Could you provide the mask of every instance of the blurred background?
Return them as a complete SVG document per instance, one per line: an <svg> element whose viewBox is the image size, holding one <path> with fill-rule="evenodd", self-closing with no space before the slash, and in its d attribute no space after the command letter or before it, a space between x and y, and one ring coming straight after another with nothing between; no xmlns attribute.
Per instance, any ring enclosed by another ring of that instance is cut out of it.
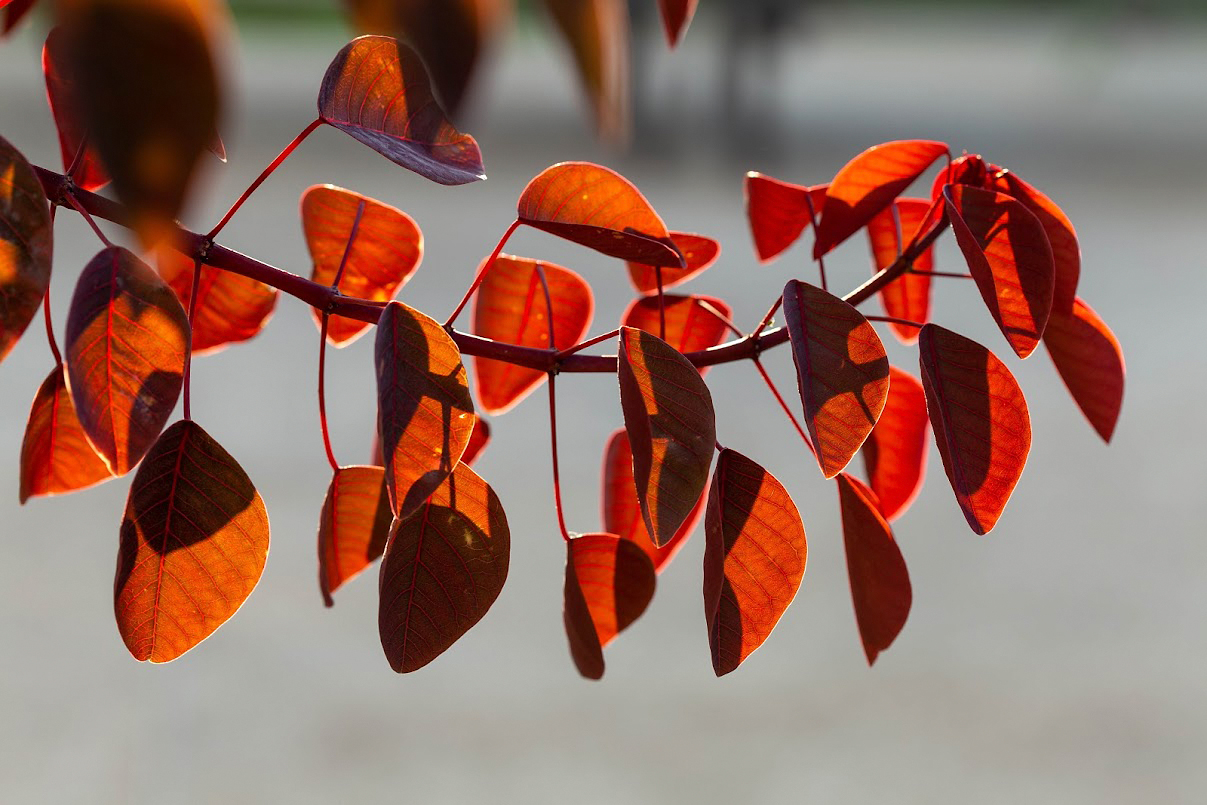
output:
<svg viewBox="0 0 1207 805"><path fill-rule="evenodd" d="M1124 411L1109 449L1082 419L1043 352L1012 366L1029 399L1035 439L1028 468L999 526L986 538L969 532L932 449L929 485L895 529L914 582L914 609L898 641L868 669L852 617L835 490L822 476L748 365L730 365L710 373L721 441L759 460L788 486L805 519L811 554L803 588L770 640L732 676L713 678L701 603L702 528L662 578L651 609L607 651L603 682L581 681L570 660L561 621L563 549L553 513L543 392L494 422L494 439L477 466L506 504L514 543L509 582L487 617L435 663L405 678L391 673L377 639L375 570L348 585L325 611L316 583L315 530L329 475L318 427L315 385L317 330L303 305L286 297L261 337L195 363L193 416L239 460L262 492L273 522L272 552L261 583L242 611L203 645L167 667L136 664L112 623L112 574L128 479L62 498L17 505L17 462L28 406L52 362L36 321L0 372L0 646L0 802L319 803L376 799L431 802L1201 802L1207 794L1207 573L1203 318L1207 135L1207 13L1201 2L771 2L706 0L679 48L669 52L652 2L634 1L632 146L601 145L569 58L540 7L524 4L487 50L458 120L481 144L490 181L446 189L393 166L337 130L320 129L263 187L224 231L223 243L303 275L311 271L296 209L302 190L332 181L407 210L425 231L426 259L400 297L439 318L452 306L511 218L525 181L555 161L600 160L634 180L673 229L703 232L723 242L722 261L687 287L728 300L741 327L752 327L789 276L813 277L803 244L769 266L757 265L744 215L741 178L750 169L806 185L827 181L848 158L879 141L917 137L943 140L1015 170L1062 205L1077 227L1084 255L1080 292L1120 337L1129 369ZM310 119L325 66L353 32L331 0L232 2L237 22L224 134L230 163L210 161L185 223L203 229ZM613 376L574 376L559 385L563 482L570 529L599 529L599 466L606 436L622 422ZM0 45L0 132L39 165L60 167L38 59L48 20L36 14ZM370 338L330 358L328 407L340 462L368 461L375 403ZM524 230L507 250L564 264L586 277L597 293L596 333L611 329L632 294L623 270L606 257ZM935 317L1004 355L1009 352L970 283L938 283ZM59 331L77 272L98 245L77 215L59 215L52 294ZM869 275L867 249L857 236L828 263L832 285L847 290ZM791 359L781 348L766 360L795 405ZM884 335L894 361L916 373L916 354ZM942 239L937 268L962 270L952 239Z"/></svg>

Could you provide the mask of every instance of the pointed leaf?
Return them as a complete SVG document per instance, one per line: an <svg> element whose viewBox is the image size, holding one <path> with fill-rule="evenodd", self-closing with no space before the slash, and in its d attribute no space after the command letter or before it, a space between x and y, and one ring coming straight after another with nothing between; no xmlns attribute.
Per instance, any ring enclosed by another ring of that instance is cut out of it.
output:
<svg viewBox="0 0 1207 805"><path fill-rule="evenodd" d="M759 260L765 264L777 257L797 240L814 217L821 216L829 183L810 188L785 182L754 172L748 172L745 179L745 191L747 214Z"/></svg>
<svg viewBox="0 0 1207 805"><path fill-rule="evenodd" d="M333 286L338 275L338 288L344 295L381 302L391 300L418 267L423 255L423 238L419 228L411 217L395 208L354 192L330 185L316 185L304 192L301 202L302 225L313 263L312 281ZM330 316L327 341L335 346L346 346L371 327L368 323L339 316ZM321 322L321 312L311 309L317 324Z"/></svg>
<svg viewBox="0 0 1207 805"><path fill-rule="evenodd" d="M1080 249L1076 233L1071 222L1062 210L1044 194L1020 178L1017 174L994 165L989 167L991 188L1007 194L1019 201L1040 221L1048 240L1053 255L1055 278L1052 310L1071 315L1076 295L1080 271Z"/></svg>
<svg viewBox="0 0 1207 805"><path fill-rule="evenodd" d="M689 25L697 7L697 0L659 0L659 5L669 45L673 48L677 45Z"/></svg>
<svg viewBox="0 0 1207 805"><path fill-rule="evenodd" d="M853 307L841 299L806 283L791 280L784 287L783 304L808 432L817 450L819 464L826 478L831 478L847 465L871 431L884 407L889 387L889 365L883 345L869 322Z"/></svg>
<svg viewBox="0 0 1207 805"><path fill-rule="evenodd" d="M708 269L716 260L720 253L720 244L711 238L694 234L671 232L670 238L682 255L685 263L682 268L669 266L659 267L629 261L628 266L630 278L635 289L641 293L656 293L658 289L658 278L660 270L663 291L683 283Z"/></svg>
<svg viewBox="0 0 1207 805"><path fill-rule="evenodd" d="M710 348L721 343L724 339L731 310L725 302L713 297L668 295L663 296L664 311L660 310L658 297L644 297L631 303L622 318L622 324L658 336L665 316L665 341L681 354ZM701 376L710 367L699 369Z"/></svg>
<svg viewBox="0 0 1207 805"><path fill-rule="evenodd" d="M78 150L86 135L86 130L81 116L80 103L76 96L77 84L73 79L72 68L66 35L61 27L55 27L49 33L43 48L42 63L47 90L47 96L58 134L64 171L69 170L74 162ZM95 191L109 182L93 145L88 145L72 177L78 186L86 190Z"/></svg>
<svg viewBox="0 0 1207 805"><path fill-rule="evenodd" d="M277 290L256 280L209 266L202 266L192 333L192 354L207 354L217 351L230 344L246 341L260 333L274 312L279 294ZM171 248L164 247L157 250L157 271L176 294L182 306L187 309L192 291L194 260Z"/></svg>
<svg viewBox="0 0 1207 805"><path fill-rule="evenodd" d="M132 655L140 661L169 662L194 647L234 615L258 583L269 551L269 521L263 502L248 476L233 458L196 423L182 419L163 432L134 477L122 525L115 586L115 612L120 633Z"/></svg>
<svg viewBox="0 0 1207 805"><path fill-rule="evenodd" d="M481 154L474 138L455 129L434 99L427 72L420 58L413 50L388 36L361 36L347 44L332 61L323 79L318 98L319 117L325 122L347 133L393 162L440 184L457 185L484 179Z"/></svg>
<svg viewBox="0 0 1207 805"><path fill-rule="evenodd" d="M187 316L172 290L145 264L124 248L108 247L96 255L82 271L73 296L67 320L65 360L68 385L81 424L96 449L116 475L122 475L138 463L160 433L175 406L181 389L186 354L190 346Z"/></svg>
<svg viewBox="0 0 1207 805"><path fill-rule="evenodd" d="M29 163L7 140L0 138L0 362L6 357L38 311L50 282L53 237L49 206L41 184Z"/></svg>
<svg viewBox="0 0 1207 805"><path fill-rule="evenodd" d="M390 530L393 517L386 492L384 470L378 466L346 466L335 470L321 511L318 538L319 586L326 606L333 606L332 594L342 585L356 576L382 555Z"/></svg>
<svg viewBox="0 0 1207 805"><path fill-rule="evenodd" d="M590 101L598 132L603 139L616 144L628 138L630 121L629 96L629 15L626 0L545 0L545 5L571 51L583 89Z"/></svg>
<svg viewBox="0 0 1207 805"><path fill-rule="evenodd" d="M914 500L922 486L926 461L928 420L924 390L920 381L905 371L891 366L889 393L885 407L874 429L861 448L870 485L878 498L881 514L890 521L901 515Z"/></svg>
<svg viewBox="0 0 1207 805"><path fill-rule="evenodd" d="M500 255L480 286L473 307L474 333L500 342L547 350L550 345L550 324L547 305L540 277L543 271L552 304L553 343L559 349L565 349L579 342L589 328L593 315L594 301L590 287L578 274L558 265L528 258ZM484 411L500 415L511 408L541 384L547 376L544 372L490 359L475 357L474 364L477 392Z"/></svg>
<svg viewBox="0 0 1207 805"><path fill-rule="evenodd" d="M706 545L704 563L704 601L714 671L718 677L733 671L765 641L797 593L803 579L807 560L807 542L804 527L795 505L781 483L757 463L728 448L720 453L709 494L706 518Z"/></svg>
<svg viewBox="0 0 1207 805"><path fill-rule="evenodd" d="M1052 252L1041 222L1022 203L1005 194L964 185L949 185L943 191L954 233L984 300L995 320L1018 356L1024 359L1035 349L1047 323L1052 306L1055 276Z"/></svg>
<svg viewBox="0 0 1207 805"><path fill-rule="evenodd" d="M873 274L893 264L923 226L931 204L925 199L897 199L887 210L875 216L868 224L867 229L873 257ZM888 316L924 323L929 320L931 289L931 276L907 273L890 282L880 291L880 298ZM897 338L906 344L917 343L918 328L890 321L889 327ZM933 267L933 247L925 250L912 264L918 271L931 271Z"/></svg>
<svg viewBox="0 0 1207 805"><path fill-rule="evenodd" d="M464 464L460 464L411 518L395 520L382 562L380 574L379 632L384 651L394 671L404 673L419 669L444 652L484 616L501 591L507 577L510 551L510 535L503 507L491 487Z"/></svg>
<svg viewBox="0 0 1207 805"><path fill-rule="evenodd" d="M657 546L667 545L690 514L705 489L715 443L715 420L710 392L695 367L665 342L652 335L630 327L621 327L618 369L621 400L626 428L632 448L636 491L646 528Z"/></svg>
<svg viewBox="0 0 1207 805"><path fill-rule="evenodd" d="M993 529L1024 468L1031 441L1029 414L1025 400L1012 374L996 356L978 343L936 325L928 324L920 334L919 347L923 383L929 416L947 475L968 523L978 535Z"/></svg>
<svg viewBox="0 0 1207 805"><path fill-rule="evenodd" d="M965 154L953 160L948 166L941 168L932 183L931 194L932 201L941 200L944 187L949 184L959 184L968 185L980 188L987 188L989 183L988 172L989 167L980 155L970 154Z"/></svg>
<svg viewBox="0 0 1207 805"><path fill-rule="evenodd" d="M20 472L20 502L24 503L31 497L62 494L87 488L113 477L105 463L96 453L87 439L76 415L60 364L53 370L39 389L32 406L21 451Z"/></svg>
<svg viewBox="0 0 1207 805"><path fill-rule="evenodd" d="M868 663L872 665L879 654L890 646L905 624L912 604L912 590L905 562L888 523L879 511L874 493L852 476L842 473L837 477L849 578L857 623Z"/></svg>
<svg viewBox="0 0 1207 805"><path fill-rule="evenodd" d="M1044 335L1044 343L1058 371L1077 404L1104 441L1110 442L1121 408L1124 388L1125 366L1121 347L1111 330L1085 302L1078 297L1070 314L1054 311Z"/></svg>

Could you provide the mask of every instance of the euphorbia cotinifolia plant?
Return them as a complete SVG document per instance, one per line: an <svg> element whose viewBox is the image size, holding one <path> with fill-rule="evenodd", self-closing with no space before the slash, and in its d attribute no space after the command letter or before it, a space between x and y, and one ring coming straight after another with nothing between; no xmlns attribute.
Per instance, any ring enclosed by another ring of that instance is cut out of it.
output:
<svg viewBox="0 0 1207 805"><path fill-rule="evenodd" d="M234 614L258 583L270 543L265 505L239 463L191 417L188 386L191 357L254 337L283 292L312 307L318 327L320 413L325 351L374 330L380 461L366 466L339 465L321 422L333 480L318 515L319 592L329 606L339 588L379 559L379 636L395 671L414 671L438 657L484 616L506 583L511 548L503 501L470 467L490 438L485 414L500 415L544 383L548 392L554 500L566 553L564 616L571 656L582 675L598 679L604 671L603 649L647 609L660 574L704 517L703 614L717 675L735 670L769 635L801 585L807 557L806 529L788 491L716 422L705 373L713 365L744 360L762 377L838 495L855 616L869 663L895 640L911 608L911 582L891 526L920 490L930 430L957 503L978 535L993 529L1023 470L1031 440L1026 401L1007 364L992 350L931 320L931 285L949 277L973 280L1003 338L993 347L1026 359L1042 342L1079 406L1103 439L1111 438L1125 381L1122 354L1110 330L1078 295L1079 248L1072 224L1048 197L1008 169L927 139L887 142L857 154L827 183L804 187L750 172L745 179L747 210L758 260L771 261L810 230L816 272L789 280L751 330L739 327L722 299L669 291L714 265L720 246L709 237L669 229L634 185L607 167L583 162L553 164L521 189L515 220L481 264L464 295L441 320L393 299L422 260L421 229L407 213L353 191L324 183L302 194L300 223L314 263L308 280L219 245L218 235L246 198L317 126L334 126L398 165L435 182L458 186L484 177L478 143L453 127L434 100L422 60L384 35L357 38L335 55L318 91L318 115L205 234L175 224L197 162L220 148L218 92L207 24L193 3L71 2L44 45L45 78L65 164L63 173L30 164L7 140L0 143L0 358L43 308L55 365L34 398L21 455L20 499L70 492L134 472L118 535L114 604L119 633L136 660L170 661L191 650ZM555 380L580 372L615 372L625 427L611 434L603 464L604 526L599 533L573 534L563 518L558 480ZM584 278L561 265L502 253L509 235L525 225L620 260L637 294L614 328L589 337L593 293ZM60 352L48 312L53 219L59 207L72 208L91 224L103 247L80 271ZM870 241L873 265L868 281L840 296L827 285L824 258L851 238ZM759 360L781 344L792 350L800 403L783 398ZM950 230L969 272L933 269L933 243ZM891 367L876 325L917 350L917 369ZM101 220L133 230L143 255L110 242ZM929 168L939 171L927 193L903 196ZM167 424L181 396L184 417ZM472 302L467 329L454 326Z"/></svg>

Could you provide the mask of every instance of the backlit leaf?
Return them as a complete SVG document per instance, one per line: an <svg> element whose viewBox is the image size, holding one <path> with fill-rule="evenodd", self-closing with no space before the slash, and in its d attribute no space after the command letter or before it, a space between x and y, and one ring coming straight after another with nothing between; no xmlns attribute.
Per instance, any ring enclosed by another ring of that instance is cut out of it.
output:
<svg viewBox="0 0 1207 805"><path fill-rule="evenodd" d="M332 595L340 586L357 575L383 554L393 518L385 486L384 471L380 466L345 466L336 470L330 483L320 516L318 537L319 586L325 603L329 608L334 603Z"/></svg>
<svg viewBox="0 0 1207 805"><path fill-rule="evenodd" d="M623 315L621 324L659 336L662 320L665 315L665 341L677 351L683 353L707 349L722 343L727 329L726 320L732 315L729 306L718 298L699 296L680 296L668 294L663 296L664 311L660 311L658 297L646 297L632 301ZM708 367L699 370L702 376Z"/></svg>
<svg viewBox="0 0 1207 805"><path fill-rule="evenodd" d="M931 200L942 200L942 193L947 184L963 184L981 188L987 188L988 178L988 166L980 155L965 154L953 160L949 165L941 168L932 183L931 194Z"/></svg>
<svg viewBox="0 0 1207 805"><path fill-rule="evenodd" d="M570 49L583 89L588 97L600 136L612 143L627 139L630 121L629 98L629 17L626 0L545 0L545 5Z"/></svg>
<svg viewBox="0 0 1207 805"><path fill-rule="evenodd" d="M42 53L42 64L47 90L47 96L58 133L62 161L65 171L71 168L86 132L80 113L76 82L72 78L72 63L67 48L66 37L61 27L55 27L48 34ZM88 145L72 177L78 186L86 190L94 191L107 184L109 180L92 145Z"/></svg>
<svg viewBox="0 0 1207 805"><path fill-rule="evenodd" d="M39 389L32 406L21 451L20 472L20 500L22 504L31 497L62 494L87 488L113 477L108 468L89 443L80 424L66 386L61 364L53 370Z"/></svg>
<svg viewBox="0 0 1207 805"><path fill-rule="evenodd" d="M913 501L922 486L926 461L928 420L924 390L919 380L897 367L891 367L889 393L885 407L875 427L861 448L869 483L879 502L880 510L886 520L892 520L901 515Z"/></svg>
<svg viewBox="0 0 1207 805"><path fill-rule="evenodd" d="M709 268L716 260L720 253L720 244L711 238L694 234L671 232L670 237L682 255L685 263L684 267L664 266L660 268L663 291L683 283ZM659 267L629 261L628 266L630 278L635 289L641 293L657 293L658 286Z"/></svg>
<svg viewBox="0 0 1207 805"><path fill-rule="evenodd" d="M695 367L667 343L648 333L629 327L621 327L618 372L622 409L632 451L636 493L646 528L657 546L667 545L690 514L705 489L715 443L715 420L710 392Z"/></svg>
<svg viewBox="0 0 1207 805"><path fill-rule="evenodd" d="M338 288L343 295L382 302L392 299L417 268L423 256L423 238L419 228L411 217L395 208L354 192L330 185L318 185L310 188L302 195L301 206L302 225L313 263L312 281L331 286L339 275ZM329 316L328 341L335 346L345 346L365 332L371 324L339 316ZM316 322L321 325L322 312L312 309Z"/></svg>
<svg viewBox="0 0 1207 805"><path fill-rule="evenodd" d="M175 406L181 389L185 358L190 343L187 317L175 294L154 271L126 249L111 246L98 253L81 272L72 300L67 320L65 361L67 381L81 425L93 445L116 475L122 475L135 466L155 441Z"/></svg>
<svg viewBox="0 0 1207 805"><path fill-rule="evenodd" d="M399 302L391 300L379 318L375 347L380 437L383 448L386 479L392 510L402 520L411 514L440 486L456 466L469 442L476 418L459 349L443 327L435 320Z"/></svg>
<svg viewBox="0 0 1207 805"><path fill-rule="evenodd" d="M275 310L279 292L266 284L234 273L202 265L192 335L192 350L195 355L216 352L226 345L250 340L262 330ZM182 306L188 308L195 269L193 259L171 248L163 247L156 251L158 272L176 294Z"/></svg>
<svg viewBox="0 0 1207 805"><path fill-rule="evenodd" d="M436 102L422 61L414 51L390 37L369 35L356 38L339 52L327 70L319 92L318 107L320 119L350 135L393 162L441 184L456 185L484 179L481 154L474 138L455 129Z"/></svg>
<svg viewBox="0 0 1207 805"><path fill-rule="evenodd" d="M765 641L797 593L803 578L807 560L807 544L804 526L794 503L780 482L758 464L728 448L720 453L708 500L706 519L706 545L704 563L704 602L714 671L718 677L733 671Z"/></svg>
<svg viewBox="0 0 1207 805"><path fill-rule="evenodd" d="M476 419L470 440L460 460L468 466L472 466L490 441L491 435L491 430L489 422L479 415ZM371 454L372 458L371 465L380 467L384 465L384 461L378 436L375 431L373 438Z"/></svg>
<svg viewBox="0 0 1207 805"><path fill-rule="evenodd" d="M1054 310L1045 331L1044 342L1057 369L1077 404L1104 441L1110 442L1121 408L1124 388L1125 368L1121 347L1111 330L1085 302L1078 297L1070 314Z"/></svg>
<svg viewBox="0 0 1207 805"><path fill-rule="evenodd" d="M252 482L234 459L196 423L184 419L172 425L159 438L134 477L122 525L115 586L115 613L120 633L132 655L140 661L169 662L194 647L234 615L258 583L269 551L269 524L266 509Z"/></svg>
<svg viewBox="0 0 1207 805"><path fill-rule="evenodd" d="M0 362L6 357L39 309L50 282L53 236L49 205L40 182L29 163L8 141L0 137Z"/></svg>
<svg viewBox="0 0 1207 805"><path fill-rule="evenodd" d="M505 343L547 350L550 344L550 322L540 274L543 270L552 305L553 344L559 349L565 349L579 342L590 326L594 304L590 287L577 273L557 265L527 258L500 255L480 286L473 307L474 332L478 335ZM491 359L474 357L474 373L479 402L487 413L500 414L508 410L539 386L547 376L545 372Z"/></svg>
<svg viewBox="0 0 1207 805"><path fill-rule="evenodd" d="M754 172L747 172L745 180L745 192L747 215L759 260L765 264L777 257L797 240L814 217L821 215L829 183L810 188L782 181ZM810 203L814 212L810 216Z"/></svg>
<svg viewBox="0 0 1207 805"><path fill-rule="evenodd" d="M672 48L676 46L690 23L697 6L697 0L659 0L659 5L668 41Z"/></svg>
<svg viewBox="0 0 1207 805"><path fill-rule="evenodd" d="M928 324L922 331L918 346L928 412L945 470L965 517L976 534L985 534L994 527L1024 468L1031 441L1029 414L1023 394L1006 366L993 354L978 343L936 325Z"/></svg>
<svg viewBox="0 0 1207 805"><path fill-rule="evenodd" d="M510 535L503 507L491 487L464 464L460 464L411 517L394 521L380 570L379 630L383 649L394 671L402 673L418 670L444 652L484 616L501 591L507 577L510 551Z"/></svg>
<svg viewBox="0 0 1207 805"><path fill-rule="evenodd" d="M931 204L925 199L897 199L889 208L872 218L867 227L873 260L873 273L883 270L893 264L923 226ZM880 291L880 298L888 316L924 323L929 320L931 277L923 274L906 273L891 282ZM917 342L918 328L890 321L889 328L905 345ZM933 247L927 249L913 262L912 267L920 271L931 271L933 267Z"/></svg>
<svg viewBox="0 0 1207 805"><path fill-rule="evenodd" d="M851 305L830 293L792 279L784 286L783 305L808 432L817 450L819 464L826 478L832 478L847 465L870 433L884 407L889 389L889 365L883 345L869 322Z"/></svg>
<svg viewBox="0 0 1207 805"><path fill-rule="evenodd" d="M11 0L11 2L0 4L2 11L3 21L0 25L0 35L8 35L34 6L38 0Z"/></svg>
<svg viewBox="0 0 1207 805"><path fill-rule="evenodd" d="M844 472L837 477L849 578L857 623L869 665L873 664L879 654L890 646L905 624L912 604L912 590L905 562L888 523L879 510L874 493L861 482Z"/></svg>
<svg viewBox="0 0 1207 805"><path fill-rule="evenodd" d="M950 185L944 189L944 196L955 236L985 302L1006 338L1020 358L1028 357L1038 344L1051 313L1054 285L1054 266L1051 248L1041 222L1022 203L1005 194L964 185Z"/></svg>

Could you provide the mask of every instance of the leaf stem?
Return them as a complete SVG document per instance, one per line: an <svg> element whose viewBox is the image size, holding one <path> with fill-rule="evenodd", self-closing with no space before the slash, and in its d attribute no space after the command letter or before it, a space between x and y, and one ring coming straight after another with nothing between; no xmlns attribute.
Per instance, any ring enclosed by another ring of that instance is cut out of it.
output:
<svg viewBox="0 0 1207 805"><path fill-rule="evenodd" d="M818 224L811 194L806 192L805 197L806 204L809 212L810 223L815 234L818 230L817 225ZM827 277L823 255L816 258L818 266L821 288L828 292L828 288Z"/></svg>
<svg viewBox="0 0 1207 805"><path fill-rule="evenodd" d="M192 338L197 306L198 293L200 282L202 263L201 258L195 258L192 280L189 297L188 315L189 335L189 343L185 359L183 386L183 418L191 421L191 381L192 359Z"/></svg>
<svg viewBox="0 0 1207 805"><path fill-rule="evenodd" d="M570 538L565 522L561 492L558 453L556 411L555 372L551 371L548 374L548 388L551 443L551 463L555 505L559 528L564 541L569 542Z"/></svg>
<svg viewBox="0 0 1207 805"><path fill-rule="evenodd" d="M460 302L445 322L445 328L449 329L483 281L486 275L493 266L507 241L520 225L520 220L516 219L506 230L491 254L483 264L474 279L471 285L464 295Z"/></svg>
<svg viewBox="0 0 1207 805"><path fill-rule="evenodd" d="M876 322L893 323L917 328L920 329L925 325L916 321L897 317L887 316L869 315L864 318L869 321Z"/></svg>
<svg viewBox="0 0 1207 805"><path fill-rule="evenodd" d="M817 458L817 451L810 438L786 402L768 373L766 371L756 356L752 362L776 400L812 454Z"/></svg>
<svg viewBox="0 0 1207 805"><path fill-rule="evenodd" d="M772 306L768 311L754 331L750 334L749 338L753 339L757 339L763 331L771 322L783 303L783 299L782 294L776 298Z"/></svg>
<svg viewBox="0 0 1207 805"><path fill-rule="evenodd" d="M338 473L339 465L334 455L330 438L326 411L325 390L325 363L329 318L329 314L323 313L321 319L319 356L318 365L318 400L321 431L325 450L328 461L333 471Z"/></svg>
<svg viewBox="0 0 1207 805"><path fill-rule="evenodd" d="M45 326L47 335L48 345L55 360L56 366L62 366L62 358L54 332L51 313L50 292L49 283L43 296L43 309ZM51 204L50 211L51 225L53 227L57 205Z"/></svg>
<svg viewBox="0 0 1207 805"><path fill-rule="evenodd" d="M599 343L617 337L620 332L620 328L617 328L582 342L559 352L555 353L555 358L559 363L566 358L580 351Z"/></svg>
<svg viewBox="0 0 1207 805"><path fill-rule="evenodd" d="M930 271L918 270L911 267L905 273L922 276L943 277L965 279L973 279L971 274L952 272Z"/></svg>
<svg viewBox="0 0 1207 805"><path fill-rule="evenodd" d="M69 205L82 215L97 236L107 248L111 248L114 244L110 241L100 228L93 217L72 194L67 194L66 199Z"/></svg>
<svg viewBox="0 0 1207 805"><path fill-rule="evenodd" d="M660 327L659 338L665 341L666 335L666 322L665 299L662 274L662 267L659 265L654 265L655 270L659 308L659 325Z"/></svg>

